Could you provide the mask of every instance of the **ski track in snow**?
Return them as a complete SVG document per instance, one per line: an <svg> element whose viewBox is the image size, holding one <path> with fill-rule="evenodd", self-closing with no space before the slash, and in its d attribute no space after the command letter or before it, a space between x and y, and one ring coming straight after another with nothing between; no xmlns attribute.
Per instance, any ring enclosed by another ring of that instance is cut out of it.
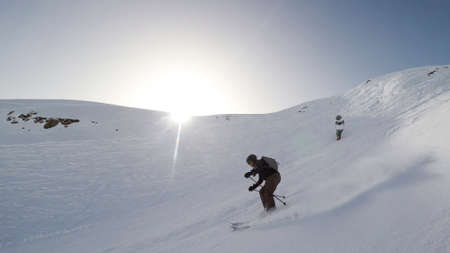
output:
<svg viewBox="0 0 450 253"><path fill-rule="evenodd" d="M0 100L0 116L12 110L21 113L36 111L45 116L80 118L80 123L47 130L28 121L13 125L6 121L0 121L0 250L5 252L247 252L256 250L265 252L450 252L450 203L448 199L450 139L450 70L444 66L409 69L373 79L340 96L316 100L276 113L260 115L230 115L230 121L221 116L197 117L182 127L176 167L172 167L178 126L168 120L168 114L103 104L77 101L25 100ZM271 156L279 160L282 180L276 192L286 195L288 204L270 215L263 214L258 194L246 191L251 182L242 177L248 169L244 158L250 153ZM343 140L335 142L333 119L338 113L343 115L346 123ZM232 232L230 222L250 221L251 228ZM438 69L431 77L426 73Z"/></svg>

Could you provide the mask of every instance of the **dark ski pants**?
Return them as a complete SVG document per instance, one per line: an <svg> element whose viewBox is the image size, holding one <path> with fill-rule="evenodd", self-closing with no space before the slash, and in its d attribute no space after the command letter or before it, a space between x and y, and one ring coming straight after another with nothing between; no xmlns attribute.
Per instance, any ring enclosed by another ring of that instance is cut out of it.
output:
<svg viewBox="0 0 450 253"><path fill-rule="evenodd" d="M341 139L343 131L343 129L341 130L336 130L336 137L337 139Z"/></svg>
<svg viewBox="0 0 450 253"><path fill-rule="evenodd" d="M262 203L266 211L275 208L275 202L273 196L274 190L275 192L277 185L281 182L281 178L279 173L274 173L265 180L265 184L264 185L259 192Z"/></svg>

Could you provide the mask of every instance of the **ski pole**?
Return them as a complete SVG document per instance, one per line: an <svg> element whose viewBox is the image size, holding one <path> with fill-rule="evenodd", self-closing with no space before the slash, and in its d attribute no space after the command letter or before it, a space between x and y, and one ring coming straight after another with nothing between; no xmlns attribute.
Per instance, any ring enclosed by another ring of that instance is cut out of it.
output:
<svg viewBox="0 0 450 253"><path fill-rule="evenodd" d="M272 196L276 198L278 200L284 205L285 205L286 207L287 203L281 200L278 196L279 195L272 194ZM252 178L251 177L252 181L254 181L256 184L256 180ZM259 192L261 191L257 190L255 191ZM280 196L283 197L285 198L285 196Z"/></svg>
<svg viewBox="0 0 450 253"><path fill-rule="evenodd" d="M286 199L286 196L282 195L272 194L275 196L281 198Z"/></svg>
<svg viewBox="0 0 450 253"><path fill-rule="evenodd" d="M283 201L275 195L271 195L278 200L284 205L285 205L286 207L287 203ZM259 190L255 190L257 192L261 192Z"/></svg>
<svg viewBox="0 0 450 253"><path fill-rule="evenodd" d="M287 197L283 195L271 194L275 197L276 195L276 197L286 199ZM252 181L256 183L256 179L255 181L252 177L251 179L254 180Z"/></svg>
<svg viewBox="0 0 450 253"><path fill-rule="evenodd" d="M286 196L282 195L273 194L273 196L274 196L285 199L288 198ZM255 181L252 177L251 179L256 183L256 179Z"/></svg>

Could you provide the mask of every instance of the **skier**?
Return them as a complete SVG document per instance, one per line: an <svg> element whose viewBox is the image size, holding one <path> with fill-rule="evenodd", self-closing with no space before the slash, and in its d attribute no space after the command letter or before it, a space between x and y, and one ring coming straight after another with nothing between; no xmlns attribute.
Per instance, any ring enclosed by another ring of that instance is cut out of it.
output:
<svg viewBox="0 0 450 253"><path fill-rule="evenodd" d="M256 156L257 155L252 154L247 157L247 162L253 169L245 174L244 177L249 178L250 176L254 176L259 175L259 180L253 185L248 188L249 192L255 190L265 180L264 186L259 190L259 194L264 208L267 212L274 210L276 208L274 199L273 194L275 190L281 179L280 174L277 169L277 164L275 160L271 158L266 157L262 157L259 161ZM272 166L269 165L271 162Z"/></svg>
<svg viewBox="0 0 450 253"><path fill-rule="evenodd" d="M344 120L341 115L337 115L336 118L335 127L336 125L336 139L337 141L341 140L343 131L344 131Z"/></svg>

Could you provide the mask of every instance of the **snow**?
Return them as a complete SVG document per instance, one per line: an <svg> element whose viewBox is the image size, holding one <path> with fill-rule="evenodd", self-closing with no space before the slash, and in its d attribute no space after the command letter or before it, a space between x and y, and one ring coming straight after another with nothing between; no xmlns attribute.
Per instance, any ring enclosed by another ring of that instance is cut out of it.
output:
<svg viewBox="0 0 450 253"><path fill-rule="evenodd" d="M178 154L174 155L178 128L167 113L80 101L56 100L0 100L0 116L14 110L16 115L34 110L43 116L77 118L81 121L65 128L60 125L50 129L43 129L42 125L20 121L16 125L0 120L0 252L251 252L450 252L450 180L448 168L450 157L450 71L448 66L431 66L405 70L372 79L342 95L309 102L272 114L242 115L195 117L181 127ZM278 210L270 215L264 214L257 194L246 191L251 182L242 176L248 169L244 159L251 153L273 157L280 162L281 182L276 192L287 196L287 207L278 204ZM334 118L336 114L342 114L346 123L343 140L335 141ZM251 220L251 228L232 232L230 222Z"/></svg>

